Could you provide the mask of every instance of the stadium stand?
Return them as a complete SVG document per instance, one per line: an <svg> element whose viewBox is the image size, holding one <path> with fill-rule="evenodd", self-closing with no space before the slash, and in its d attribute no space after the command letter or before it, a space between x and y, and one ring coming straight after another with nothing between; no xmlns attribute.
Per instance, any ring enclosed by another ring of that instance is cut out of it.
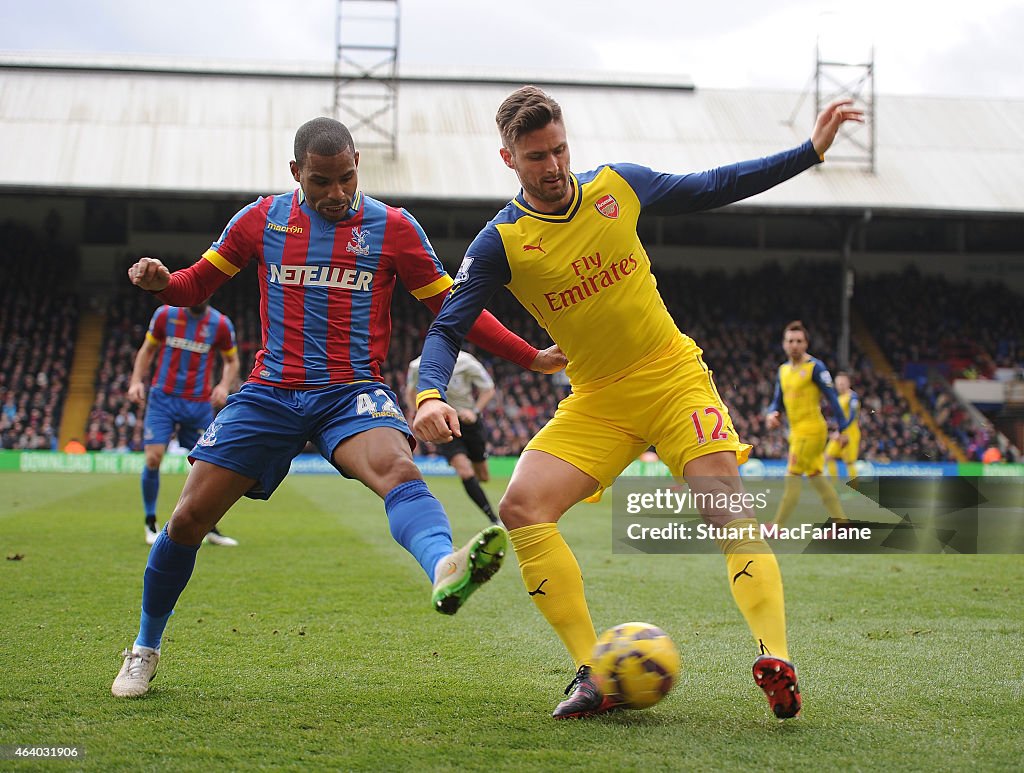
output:
<svg viewBox="0 0 1024 773"><path fill-rule="evenodd" d="M835 372L838 325L835 299L839 273L836 264L818 262L782 267L773 263L735 274L673 270L656 271L663 297L677 322L700 343L737 428L761 458L785 458L785 432L766 432L762 418L774 388L774 373L784 358L780 345L782 328L793 318L802 319L812 333L811 351ZM865 350L875 344L906 370L931 361L924 356L943 351L940 336L928 334L913 313L882 315L880 308L893 309L893 301L882 294L898 280L901 296L922 297L925 292L948 299L953 319L966 312L956 304L956 289L944 280L909 272L868 278L859 284L855 302L862 318L879 320L878 329L854 334L848 373L863 402L861 458L867 461L951 461L958 458L952 444L963 449L967 458L977 459L993 441L992 427L978 425L946 383L932 378L915 387L920 403L901 392L902 374L874 364ZM124 398L133 360L157 301L128 287L110 303L102 357L97 373L95 401L85 436L89 449L140 450L142 410ZM551 416L568 387L564 380L524 371L473 346L466 345L493 373L498 393L485 412L492 454L516 455ZM392 345L382 370L385 381L403 396L408 362L419 354L432 314L399 288L394 295ZM255 271L245 271L221 289L213 303L235 321L244 378L260 345ZM493 299L490 309L510 327L540 347L548 344L547 335L508 293ZM980 340L1002 352L1001 361L1021 350L1015 333L1006 330L999 336L979 336L976 357L988 356ZM999 304L987 313L1014 320L1020 297L1007 292L989 295ZM179 258L168 261L174 266L188 262ZM420 451L434 452L429 444ZM963 302L976 302L971 294Z"/></svg>
<svg viewBox="0 0 1024 773"><path fill-rule="evenodd" d="M1021 297L1006 287L995 283L953 283L941 276L925 275L911 267L898 274L866 278L857 296L858 307L865 318L877 321L873 331L900 377L913 383L917 396L925 403L941 431L961 447L969 460L981 461L984 451L998 440L992 423L960 401L950 386L950 378L993 379L998 368L1024 369L1024 315ZM1003 448L1013 459L1019 456L1019 450L1011 445Z"/></svg>
<svg viewBox="0 0 1024 773"><path fill-rule="evenodd" d="M76 264L65 248L41 238L23 225L7 221L0 225L0 448L56 450L79 313L77 298L68 288L73 286Z"/></svg>
<svg viewBox="0 0 1024 773"><path fill-rule="evenodd" d="M950 387L949 377L991 378L997 368L1023 368L1021 297L1004 287L958 284L910 269L859 279L854 307L859 318L873 323L855 328L848 371L863 404L861 458L870 461L939 461L963 458L977 460L995 443L1009 461L1020 457L1014 445L1000 442L992 424L963 404ZM793 318L801 318L812 332L811 351L835 370L838 326L835 299L839 272L835 263L767 264L735 274L670 269L657 271L660 289L675 320L704 347L706 358L738 430L762 459L785 457L785 433L765 431L762 416L773 391L775 370L783 358L779 343L782 327ZM27 227L3 225L2 304L0 315L0 447L56 449L80 305L72 293L47 287L44 277L53 275L57 263L66 268L67 256L53 257ZM125 397L135 355L157 301L146 294L122 287L109 301L89 417L78 435L89 450L137 451L142 449L142 407L130 403ZM526 372L467 344L494 374L498 394L485 411L492 454L517 455L551 415L567 388L564 379ZM393 298L393 344L383 368L384 379L403 395L408 362L419 353L432 316L424 306L399 289ZM245 271L219 291L213 303L234 319L244 378L260 345L255 271ZM539 346L547 345L548 337L508 293L496 297L490 307L506 324ZM875 346L888 361L879 365L865 352ZM191 259L179 255L166 260L173 269L187 264ZM912 383L911 396L900 387Z"/></svg>

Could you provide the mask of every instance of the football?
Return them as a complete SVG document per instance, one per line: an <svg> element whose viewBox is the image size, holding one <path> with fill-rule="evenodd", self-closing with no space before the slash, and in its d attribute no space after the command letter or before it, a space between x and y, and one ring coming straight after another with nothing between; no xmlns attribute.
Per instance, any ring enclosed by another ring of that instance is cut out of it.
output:
<svg viewBox="0 0 1024 773"><path fill-rule="evenodd" d="M680 655L671 638L660 628L643 622L631 622L618 625L604 632L596 641L591 664L593 677L604 694L618 700L624 708L641 709L654 705L666 695L677 681L680 669Z"/></svg>

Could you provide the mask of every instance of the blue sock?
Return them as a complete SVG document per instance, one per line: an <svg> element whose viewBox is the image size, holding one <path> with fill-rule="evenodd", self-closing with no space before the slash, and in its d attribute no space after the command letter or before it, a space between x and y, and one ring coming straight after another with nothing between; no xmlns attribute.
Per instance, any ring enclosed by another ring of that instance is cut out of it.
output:
<svg viewBox="0 0 1024 773"><path fill-rule="evenodd" d="M428 489L423 480L412 480L399 485L390 491L384 499L385 510L388 516L391 532L395 540L414 556L433 583L436 563L453 551L453 547L450 524L442 505Z"/></svg>
<svg viewBox="0 0 1024 773"><path fill-rule="evenodd" d="M159 649L163 632L175 605L193 571L199 546L180 545L169 538L165 528L160 532L150 552L145 572L139 635L136 640L135 645Z"/></svg>
<svg viewBox="0 0 1024 773"><path fill-rule="evenodd" d="M144 511L146 518L155 517L160 481L160 473L159 468L153 469L144 466L142 473L141 480L142 495L144 507Z"/></svg>

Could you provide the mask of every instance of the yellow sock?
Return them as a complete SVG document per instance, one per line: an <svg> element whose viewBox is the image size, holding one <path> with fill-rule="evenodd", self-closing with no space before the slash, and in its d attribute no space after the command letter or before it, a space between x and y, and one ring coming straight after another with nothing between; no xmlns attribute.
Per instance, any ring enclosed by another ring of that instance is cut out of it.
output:
<svg viewBox="0 0 1024 773"><path fill-rule="evenodd" d="M837 461L832 458L828 458L826 462L828 476L834 479L838 479L838 468Z"/></svg>
<svg viewBox="0 0 1024 773"><path fill-rule="evenodd" d="M774 523L780 526L784 525L786 521L799 501L802 482L802 476L798 475L787 474L785 477L784 492L775 517Z"/></svg>
<svg viewBox="0 0 1024 773"><path fill-rule="evenodd" d="M848 521L837 494L830 481L819 475L810 477L809 480L811 485L816 491L820 497L828 514L834 522L848 523Z"/></svg>
<svg viewBox="0 0 1024 773"><path fill-rule="evenodd" d="M585 597L582 575L576 558L553 523L542 523L510 530L509 536L518 558L525 586L534 603L557 633L578 667L588 662L597 639Z"/></svg>
<svg viewBox="0 0 1024 773"><path fill-rule="evenodd" d="M784 598L782 580L776 557L766 542L760 536L756 519L740 519L730 522L729 527L753 526L754 538L745 538L718 541L719 547L725 556L732 595L760 648L760 654L770 654L785 659L789 659L786 632Z"/></svg>
<svg viewBox="0 0 1024 773"><path fill-rule="evenodd" d="M857 471L856 462L846 464L848 477L847 484L851 489L856 490L858 486L857 479L858 475Z"/></svg>

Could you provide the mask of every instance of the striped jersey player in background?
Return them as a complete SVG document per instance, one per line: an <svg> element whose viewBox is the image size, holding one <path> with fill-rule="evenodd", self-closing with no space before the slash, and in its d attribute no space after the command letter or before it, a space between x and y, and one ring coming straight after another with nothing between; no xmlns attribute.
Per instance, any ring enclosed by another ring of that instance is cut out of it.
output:
<svg viewBox="0 0 1024 773"><path fill-rule="evenodd" d="M171 305L198 304L252 261L258 270L263 345L247 382L232 397L189 454L193 465L175 510L151 549L144 579L139 633L111 689L116 697L136 697L146 693L159 661L161 639L168 620L193 571L197 551L207 533L240 497L268 498L288 473L291 461L310 441L343 476L357 479L382 498L393 538L416 559L432 584L431 607L453 615L474 591L500 567L506 544L505 530L491 525L455 552L447 514L426 486L412 456L413 438L395 395L381 379L381 366L390 344L392 294L397 280L432 310L438 310L452 283L419 225L409 213L366 196L358 187L359 156L348 128L331 118L316 118L297 129L290 169L298 190L260 199L241 210L199 261L172 275L158 259L142 258L128 270L129 280ZM473 324L473 339L484 348L522 366L546 372L561 370L566 360L556 346L540 352L485 313Z"/></svg>
<svg viewBox="0 0 1024 773"><path fill-rule="evenodd" d="M160 466L171 437L175 435L182 448L191 448L214 419L214 409L221 409L238 380L239 364L234 327L228 317L205 302L187 308L163 305L154 312L144 340L136 355L127 393L129 399L140 404L145 402L144 439L145 462L141 478L146 543L152 545L157 537L156 511L160 482ZM215 527L207 536L207 541L217 545L236 546L238 541L220 533ZM219 352L223 365L221 380L211 389L214 368L213 351ZM155 358L157 362L147 400L145 383Z"/></svg>
<svg viewBox="0 0 1024 773"><path fill-rule="evenodd" d="M447 402L459 412L461 436L439 445L437 449L459 476L469 497L483 512L492 523L496 524L500 522L480 484L489 480L489 470L487 460L486 431L482 416L483 409L495 394L494 381L483 365L468 352L460 350L447 389ZM415 408L420 358L415 358L409 365L405 392L406 404Z"/></svg>
<svg viewBox="0 0 1024 773"><path fill-rule="evenodd" d="M571 506L610 485L630 462L652 444L676 477L684 477L694 494L743 494L737 464L745 460L751 446L740 441L696 343L677 328L658 292L649 259L636 231L639 214L680 214L719 207L763 191L821 162L843 121L862 119L847 99L834 101L818 117L811 138L789 151L696 174L672 175L633 164L609 164L579 175L571 173L569 146L560 106L539 88L523 87L505 99L496 116L502 143L500 157L516 174L523 189L475 238L457 275L455 288L427 334L422 355L415 432L431 442L443 442L459 431L457 412L444 402L446 384L465 331L496 290L505 284L566 354L573 393L561 402L553 418L526 447L499 507L531 598L567 648L578 671L552 716L559 718L587 717L617 708L613 699L602 694L591 675L590 658L596 639L578 562L558 530L557 522ZM732 593L758 644L754 676L778 718L795 717L801 706L795 669L788 659L782 581L776 559L763 539L738 537L721 541ZM757 531L752 510L741 513L704 509L704 518L739 535Z"/></svg>

